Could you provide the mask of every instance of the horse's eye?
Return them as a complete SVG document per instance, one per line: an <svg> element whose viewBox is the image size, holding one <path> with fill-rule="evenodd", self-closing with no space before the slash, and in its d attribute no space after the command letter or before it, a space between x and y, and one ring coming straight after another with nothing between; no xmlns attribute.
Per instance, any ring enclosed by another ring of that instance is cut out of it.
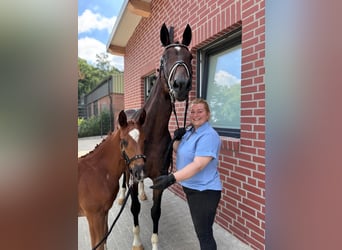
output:
<svg viewBox="0 0 342 250"><path fill-rule="evenodd" d="M125 141L124 138L121 142L121 144L123 147L127 147L128 143L126 139Z"/></svg>

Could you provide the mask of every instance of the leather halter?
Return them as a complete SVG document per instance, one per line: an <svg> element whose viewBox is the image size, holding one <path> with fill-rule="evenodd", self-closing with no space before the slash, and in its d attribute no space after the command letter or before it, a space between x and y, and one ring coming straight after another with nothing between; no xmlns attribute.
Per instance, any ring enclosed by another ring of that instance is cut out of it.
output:
<svg viewBox="0 0 342 250"><path fill-rule="evenodd" d="M191 80L191 72L186 64L183 60L179 60L175 62L172 66L167 78L164 70L164 66L162 58L161 57L160 72L163 71L164 78L167 83L168 88L170 97L171 99L171 103L175 104L175 100L174 89L173 91L171 80L176 70L179 66L183 66L185 69L187 73L187 75ZM165 50L166 50L173 47L182 47L187 49L188 51L188 47L182 44L171 44L167 46L166 45Z"/></svg>
<svg viewBox="0 0 342 250"><path fill-rule="evenodd" d="M124 159L127 166L130 167L128 166L134 161L140 159L144 159L145 162L146 160L146 156L143 154L138 154L134 156L131 158L130 159L124 149L122 140L120 143L121 147L121 150L122 156ZM130 170L131 172L131 169L129 168Z"/></svg>

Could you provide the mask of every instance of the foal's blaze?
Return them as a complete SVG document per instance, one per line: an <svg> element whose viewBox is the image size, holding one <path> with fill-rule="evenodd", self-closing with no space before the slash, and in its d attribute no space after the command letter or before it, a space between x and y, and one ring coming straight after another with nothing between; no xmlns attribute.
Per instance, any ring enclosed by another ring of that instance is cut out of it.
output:
<svg viewBox="0 0 342 250"><path fill-rule="evenodd" d="M144 150L144 143L145 137L143 132L140 128L144 122L146 117L146 113L144 109L141 112L138 122L136 123L132 121L127 122L125 118L125 114L122 110L119 115L119 123L121 130L120 129L121 150L124 157L128 166L130 171L134 177L134 181L139 181L145 178L144 168L145 164L145 158L143 150Z"/></svg>

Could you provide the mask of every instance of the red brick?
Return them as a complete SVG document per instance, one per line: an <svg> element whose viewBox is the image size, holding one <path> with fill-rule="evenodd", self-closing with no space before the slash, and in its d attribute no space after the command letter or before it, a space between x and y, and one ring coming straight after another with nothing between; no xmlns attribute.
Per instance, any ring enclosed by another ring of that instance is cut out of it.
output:
<svg viewBox="0 0 342 250"><path fill-rule="evenodd" d="M257 203L261 204L261 205L265 204L265 198L254 194L252 193L248 193L247 196L249 199L255 201Z"/></svg>
<svg viewBox="0 0 342 250"><path fill-rule="evenodd" d="M245 182L246 181L246 177L244 175L238 174L234 172L232 174L231 172L231 177L238 180Z"/></svg>
<svg viewBox="0 0 342 250"><path fill-rule="evenodd" d="M243 188L250 192L251 192L257 195L261 195L261 190L258 188L254 186L252 186L248 184L244 183L243 186Z"/></svg>
<svg viewBox="0 0 342 250"><path fill-rule="evenodd" d="M252 209L260 210L261 207L260 204L257 203L249 199L244 198L243 201L244 204L249 205L247 206L254 208Z"/></svg>
<svg viewBox="0 0 342 250"><path fill-rule="evenodd" d="M252 224L257 227L260 227L260 220L254 216L252 216L249 214L245 212L242 212L242 216L246 219L246 222L248 222Z"/></svg>
<svg viewBox="0 0 342 250"><path fill-rule="evenodd" d="M255 210L241 203L240 203L238 207L247 213L251 215L255 216L256 212L255 214Z"/></svg>

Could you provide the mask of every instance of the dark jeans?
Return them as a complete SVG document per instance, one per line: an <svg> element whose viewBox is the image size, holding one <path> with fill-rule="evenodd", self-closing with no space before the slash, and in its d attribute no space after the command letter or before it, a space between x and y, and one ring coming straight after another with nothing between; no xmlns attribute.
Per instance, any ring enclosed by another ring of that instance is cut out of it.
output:
<svg viewBox="0 0 342 250"><path fill-rule="evenodd" d="M200 191L187 188L183 187L184 192L185 192L190 210L191 215L195 230L200 243L201 250L216 250L217 248L215 239L214 239L212 227L214 222L215 217L217 208L221 197L221 191L212 190L208 190Z"/></svg>

